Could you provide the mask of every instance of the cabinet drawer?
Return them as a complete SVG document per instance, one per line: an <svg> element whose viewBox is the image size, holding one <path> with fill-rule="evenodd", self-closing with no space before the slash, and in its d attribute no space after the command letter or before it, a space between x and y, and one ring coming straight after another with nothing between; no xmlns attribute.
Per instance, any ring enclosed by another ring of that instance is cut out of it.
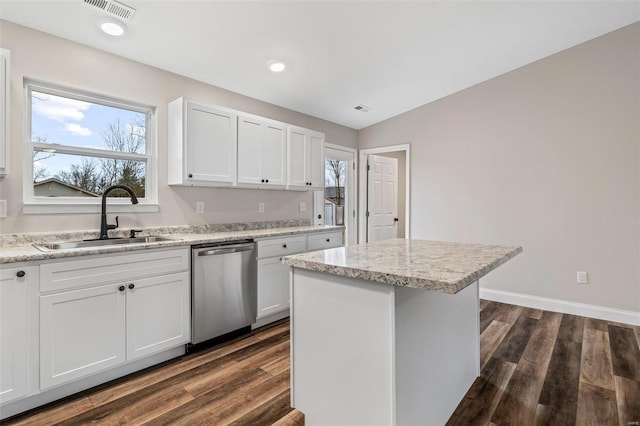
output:
<svg viewBox="0 0 640 426"><path fill-rule="evenodd" d="M70 260L40 265L40 292L58 291L93 286L107 283L127 281L142 277L185 271L189 268L189 248L180 248L171 250L128 252L116 255L94 256L80 260Z"/></svg>
<svg viewBox="0 0 640 426"><path fill-rule="evenodd" d="M342 232L338 231L338 232L325 233L315 234L308 234L308 251L339 247L343 245L342 236Z"/></svg>
<svg viewBox="0 0 640 426"><path fill-rule="evenodd" d="M306 235L302 235L300 236L296 236L277 238L266 240L258 241L257 245L258 247L258 258L263 258L288 255L299 253L306 251Z"/></svg>

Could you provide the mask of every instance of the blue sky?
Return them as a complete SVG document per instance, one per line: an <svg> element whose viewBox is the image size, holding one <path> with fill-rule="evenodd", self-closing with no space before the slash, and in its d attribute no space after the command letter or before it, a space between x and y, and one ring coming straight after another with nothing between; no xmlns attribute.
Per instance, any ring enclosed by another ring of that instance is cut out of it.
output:
<svg viewBox="0 0 640 426"><path fill-rule="evenodd" d="M105 149L106 147L102 136L109 123L114 123L117 119L130 130L136 132L144 132L144 129L134 128L129 125L137 121L144 123L144 114L137 112L70 99L33 91L32 96L32 136L34 140L38 137L43 138L49 143L81 147ZM70 156L56 155L42 162L38 162L34 167L46 167L48 177L52 176L63 170L68 170L71 164ZM77 163L81 163L81 157L77 157Z"/></svg>

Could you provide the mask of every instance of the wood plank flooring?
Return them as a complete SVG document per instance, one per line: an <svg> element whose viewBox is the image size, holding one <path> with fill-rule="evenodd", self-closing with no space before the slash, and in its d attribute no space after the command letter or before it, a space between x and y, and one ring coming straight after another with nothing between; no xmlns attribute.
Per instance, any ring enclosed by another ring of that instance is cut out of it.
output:
<svg viewBox="0 0 640 426"><path fill-rule="evenodd" d="M481 302L481 375L474 383L446 425L614 425L627 426L640 424L640 327L486 301Z"/></svg>
<svg viewBox="0 0 640 426"><path fill-rule="evenodd" d="M640 327L486 301L481 301L481 374L449 420L448 425L637 425L640 420ZM10 419L2 424L13 425L53 425L117 424L130 425L257 425L304 426L304 415L289 406L289 323L285 321L222 345L184 356Z"/></svg>

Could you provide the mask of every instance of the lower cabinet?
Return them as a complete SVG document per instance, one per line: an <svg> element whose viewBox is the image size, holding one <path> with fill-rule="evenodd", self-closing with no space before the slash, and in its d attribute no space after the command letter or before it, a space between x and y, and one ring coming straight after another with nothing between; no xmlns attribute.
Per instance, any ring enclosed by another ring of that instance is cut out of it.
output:
<svg viewBox="0 0 640 426"><path fill-rule="evenodd" d="M0 270L0 403L3 404L24 397L28 394L29 366L31 342L30 344L33 314L29 305L29 296L32 286L37 284L37 267L25 267L4 269Z"/></svg>
<svg viewBox="0 0 640 426"><path fill-rule="evenodd" d="M190 341L190 284L187 249L120 256L93 257L85 260L45 265L41 267L41 289L64 287L64 289L40 296L40 389L45 390L166 349L172 349ZM108 275L102 274L101 269L106 265L113 267L121 275L128 271L132 279L109 282ZM157 263L163 263L166 269L179 268L184 271L151 276L147 273ZM65 282L90 283L65 287Z"/></svg>
<svg viewBox="0 0 640 426"><path fill-rule="evenodd" d="M284 310L288 310L290 305L289 284L289 268L282 263L281 257L272 257L274 258L258 259L258 309L257 318L262 318Z"/></svg>
<svg viewBox="0 0 640 426"><path fill-rule="evenodd" d="M257 324L260 326L288 316L290 306L289 267L282 263L283 256L301 253L308 251L342 246L342 231L332 231L330 232L317 232L301 235L268 239L258 241L258 262L257 283L258 301Z"/></svg>

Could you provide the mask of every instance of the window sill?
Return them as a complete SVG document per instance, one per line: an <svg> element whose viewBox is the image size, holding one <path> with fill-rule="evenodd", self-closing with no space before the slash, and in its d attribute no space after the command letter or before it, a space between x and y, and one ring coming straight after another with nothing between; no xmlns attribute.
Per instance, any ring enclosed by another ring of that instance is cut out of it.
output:
<svg viewBox="0 0 640 426"><path fill-rule="evenodd" d="M52 203L40 202L35 203L24 203L23 208L23 214L29 214L101 214L101 204ZM145 204L141 203L136 205L126 204L109 204L107 206L107 213L154 213L159 211L159 204Z"/></svg>

